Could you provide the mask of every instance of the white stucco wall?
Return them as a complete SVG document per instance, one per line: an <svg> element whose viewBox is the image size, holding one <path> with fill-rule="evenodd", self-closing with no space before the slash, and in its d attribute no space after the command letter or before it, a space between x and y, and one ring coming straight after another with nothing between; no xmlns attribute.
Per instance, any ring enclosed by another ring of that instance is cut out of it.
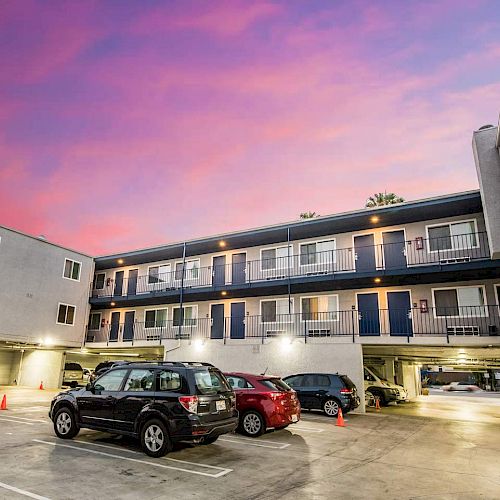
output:
<svg viewBox="0 0 500 500"><path fill-rule="evenodd" d="M61 351L39 350L27 350L24 354L21 367L21 375L17 385L29 387L38 388L40 384L43 381L44 388L50 389L59 388L61 385L62 374L64 365L64 353Z"/></svg>

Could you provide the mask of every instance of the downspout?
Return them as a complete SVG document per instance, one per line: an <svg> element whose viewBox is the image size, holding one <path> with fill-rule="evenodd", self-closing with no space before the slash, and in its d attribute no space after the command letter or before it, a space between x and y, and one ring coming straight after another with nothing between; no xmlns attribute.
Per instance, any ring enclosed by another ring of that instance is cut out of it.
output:
<svg viewBox="0 0 500 500"><path fill-rule="evenodd" d="M183 260L182 264L181 285L180 291L179 308L180 306L179 315L179 333L178 337L180 342L180 340L182 333L182 329L184 316L183 307L183 302L184 280L185 271L186 249L186 242L184 242L183 247Z"/></svg>
<svg viewBox="0 0 500 500"><path fill-rule="evenodd" d="M291 228L287 227L287 256L288 254L287 260L288 260L287 264L288 292L288 314L291 315L291 293L290 272L290 229Z"/></svg>

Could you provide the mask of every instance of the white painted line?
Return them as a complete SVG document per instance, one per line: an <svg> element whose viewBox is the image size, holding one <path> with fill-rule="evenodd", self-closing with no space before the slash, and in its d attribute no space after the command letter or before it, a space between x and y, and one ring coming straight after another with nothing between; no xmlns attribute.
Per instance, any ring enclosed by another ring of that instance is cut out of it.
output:
<svg viewBox="0 0 500 500"><path fill-rule="evenodd" d="M248 442L237 439L230 437L232 438L219 438L219 441L227 442L247 446L253 446L274 449L283 449L288 447L291 445L288 443L281 444L279 445L271 445L263 444L267 442L266 441L260 442Z"/></svg>
<svg viewBox="0 0 500 500"><path fill-rule="evenodd" d="M10 411L19 412L29 413L32 412L38 412L47 411L47 413L49 409L48 405L47 407L43 407L41 406L39 407L17 408L13 408L9 409Z"/></svg>
<svg viewBox="0 0 500 500"><path fill-rule="evenodd" d="M35 439L32 441L56 447L62 447L84 452L87 453L91 453L104 456L148 465L168 469L175 470L192 474L214 478L218 478L227 474L233 471L233 469L217 468L221 471L216 474L212 474L205 472L191 470L179 467L170 466L154 462L128 457L113 454L85 448L63 444L61 444Z"/></svg>
<svg viewBox="0 0 500 500"><path fill-rule="evenodd" d="M40 500L51 500L46 497L41 496L15 487L4 483L0 482L0 487L14 492L24 496Z"/></svg>
<svg viewBox="0 0 500 500"><path fill-rule="evenodd" d="M198 463L183 460L170 458L168 457L162 457L163 459L180 463L183 463L200 467L221 470L229 470L231 469L226 469L221 467Z"/></svg>
<svg viewBox="0 0 500 500"><path fill-rule="evenodd" d="M31 426L35 424L32 424L34 423L28 422L17 420L9 419L11 418L0 417L0 421L7 421L20 424L31 425Z"/></svg>
<svg viewBox="0 0 500 500"><path fill-rule="evenodd" d="M74 442L91 445L100 447L105 448L112 449L118 451L123 451L128 452L134 454L140 454L139 452L125 448L123 448L116 446L102 444L89 441L79 440L73 439L72 442Z"/></svg>
<svg viewBox="0 0 500 500"><path fill-rule="evenodd" d="M264 439L247 437L227 434L223 437L225 438L229 438L234 440L247 442L252 443L258 442L262 443L266 443L278 445L282 445L285 443Z"/></svg>
<svg viewBox="0 0 500 500"><path fill-rule="evenodd" d="M34 419L12 415L9 414L7 417L8 418L22 420L22 421L35 422L40 423L38 422L44 423L48 423L49 421L50 420Z"/></svg>
<svg viewBox="0 0 500 500"><path fill-rule="evenodd" d="M325 429L316 429L305 427L300 426L296 426L292 429L295 430L307 432L316 433L321 433L325 431Z"/></svg>

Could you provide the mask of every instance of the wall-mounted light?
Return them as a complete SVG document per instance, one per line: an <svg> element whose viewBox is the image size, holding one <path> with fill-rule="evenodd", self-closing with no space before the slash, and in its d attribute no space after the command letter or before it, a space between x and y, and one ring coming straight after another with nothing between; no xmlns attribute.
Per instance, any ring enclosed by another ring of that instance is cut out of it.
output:
<svg viewBox="0 0 500 500"><path fill-rule="evenodd" d="M219 244L218 242L220 248L225 248L226 246L226 242L222 240L220 242L219 240Z"/></svg>
<svg viewBox="0 0 500 500"><path fill-rule="evenodd" d="M379 221L380 220L378 216L372 216L370 219L371 222L374 223L378 223Z"/></svg>
<svg viewBox="0 0 500 500"><path fill-rule="evenodd" d="M380 284L382 280L381 279L381 278L378 277L374 279L374 282L378 284L379 282Z"/></svg>
<svg viewBox="0 0 500 500"><path fill-rule="evenodd" d="M117 260L117 263L120 265L122 265L124 262L125 261L121 258Z"/></svg>

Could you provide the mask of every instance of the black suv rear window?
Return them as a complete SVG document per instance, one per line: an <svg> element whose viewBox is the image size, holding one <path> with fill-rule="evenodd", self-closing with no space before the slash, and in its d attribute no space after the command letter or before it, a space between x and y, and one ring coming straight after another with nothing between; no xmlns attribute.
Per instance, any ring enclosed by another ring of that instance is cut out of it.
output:
<svg viewBox="0 0 500 500"><path fill-rule="evenodd" d="M218 394L233 391L220 371L215 368L205 368L194 371L194 376L197 393L204 395Z"/></svg>
<svg viewBox="0 0 500 500"><path fill-rule="evenodd" d="M260 383L270 389L274 391L287 392L292 390L290 386L289 386L282 380L278 378L274 378L270 379L267 379L259 380Z"/></svg>
<svg viewBox="0 0 500 500"><path fill-rule="evenodd" d="M70 362L65 364L65 370L79 371L83 371L83 370L80 364Z"/></svg>

